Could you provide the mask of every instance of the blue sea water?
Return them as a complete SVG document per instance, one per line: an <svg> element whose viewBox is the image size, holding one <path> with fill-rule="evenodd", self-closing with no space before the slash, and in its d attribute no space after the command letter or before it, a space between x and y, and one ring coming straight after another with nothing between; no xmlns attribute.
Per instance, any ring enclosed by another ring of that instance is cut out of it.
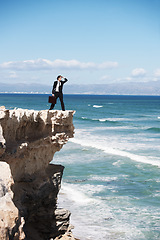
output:
<svg viewBox="0 0 160 240"><path fill-rule="evenodd" d="M65 168L61 191L59 197L59 206L69 209L72 213L71 222L76 228L72 231L76 237L82 240L118 240L122 239L133 240L153 240L160 239L160 135L160 96L100 96L78 95L65 95L65 101L66 109L76 111L74 116L75 136L65 145L61 151L56 153L53 160L54 164L63 164ZM7 109L22 108L40 110L49 108L49 104L47 103L48 95L6 94L0 94L0 105L5 105ZM60 109L60 104L58 103L55 109Z"/></svg>

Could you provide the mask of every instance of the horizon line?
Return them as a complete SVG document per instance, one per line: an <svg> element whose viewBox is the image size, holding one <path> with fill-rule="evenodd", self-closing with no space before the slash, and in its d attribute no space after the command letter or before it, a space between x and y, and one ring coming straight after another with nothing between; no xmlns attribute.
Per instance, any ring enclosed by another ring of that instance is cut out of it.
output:
<svg viewBox="0 0 160 240"><path fill-rule="evenodd" d="M95 93L97 94L89 93L66 93L63 95L81 95L86 96L84 95L93 96L157 96L157 97L159 96L160 98L160 94L115 94L117 93L113 94L114 93L110 94L99 94ZM0 94L16 94L14 95L22 94L35 95L33 94L38 95L38 94L41 95L52 95L51 93L47 92L14 92L16 91L12 92L8 92L4 91L6 92L0 92Z"/></svg>

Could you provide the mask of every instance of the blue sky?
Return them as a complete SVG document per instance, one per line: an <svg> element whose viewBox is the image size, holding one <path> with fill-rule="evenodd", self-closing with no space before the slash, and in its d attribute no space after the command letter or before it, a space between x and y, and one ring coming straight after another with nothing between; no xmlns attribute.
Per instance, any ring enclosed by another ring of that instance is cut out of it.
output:
<svg viewBox="0 0 160 240"><path fill-rule="evenodd" d="M57 75L61 74L65 76L70 80L68 84L79 84L106 83L141 81L155 81L160 80L160 0L101 0L97 1L91 0L16 0L0 0L0 28L1 32L0 43L0 82L13 83L30 83L35 82L50 85L55 79Z"/></svg>

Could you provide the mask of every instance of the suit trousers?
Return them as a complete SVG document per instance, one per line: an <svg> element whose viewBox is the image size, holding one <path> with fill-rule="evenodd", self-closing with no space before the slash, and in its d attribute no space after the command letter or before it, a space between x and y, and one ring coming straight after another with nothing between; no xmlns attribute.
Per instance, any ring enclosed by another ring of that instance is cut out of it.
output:
<svg viewBox="0 0 160 240"><path fill-rule="evenodd" d="M63 100L63 93L57 92L54 94L56 98L56 101L59 97L61 103L61 107L64 112L65 110L65 108ZM48 110L52 110L54 107L56 105L52 103L50 109Z"/></svg>

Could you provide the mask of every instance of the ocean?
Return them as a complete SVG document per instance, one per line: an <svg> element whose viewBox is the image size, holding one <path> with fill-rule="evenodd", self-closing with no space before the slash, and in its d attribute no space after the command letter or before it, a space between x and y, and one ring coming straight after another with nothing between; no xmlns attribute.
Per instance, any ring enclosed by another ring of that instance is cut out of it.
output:
<svg viewBox="0 0 160 240"><path fill-rule="evenodd" d="M56 164L61 164L65 166L63 179L58 201L58 206L66 208L72 213L71 218L71 224L75 227L73 231L74 236L82 240L119 240L123 239L132 240L153 240L160 239L160 135L160 96L108 96L74 95L64 95L65 106L67 110L75 110L74 120L75 132L75 137L69 140L62 150L55 154L53 162ZM4 105L8 109L20 108L40 110L49 109L48 99L48 95L32 94L0 94L0 105ZM60 109L59 101L54 109Z"/></svg>

